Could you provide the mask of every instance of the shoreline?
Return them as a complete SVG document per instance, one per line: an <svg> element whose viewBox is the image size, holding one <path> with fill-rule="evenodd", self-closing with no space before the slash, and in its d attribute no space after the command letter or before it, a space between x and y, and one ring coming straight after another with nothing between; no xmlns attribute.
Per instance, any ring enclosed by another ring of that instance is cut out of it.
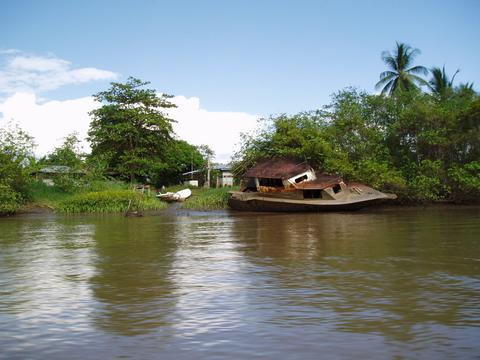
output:
<svg viewBox="0 0 480 360"><path fill-rule="evenodd" d="M234 213L241 213L243 212L233 210L227 206L227 207L215 209L207 208L187 208L183 207L183 203L170 203L165 209L151 210L147 210L141 211L141 215L126 215L124 211L110 212L97 212L93 211L89 212L84 212L72 213L57 211L54 207L39 203L28 203L21 207L15 214L1 215L0 218L13 217L25 215L52 214L67 215L90 215L103 214L127 216L153 216L165 213L192 212L214 213L220 211L231 211ZM385 204L377 206L364 208L357 211L350 211L353 213L369 212L376 209L385 210L396 210L414 208L433 208L450 207L454 208L467 207L473 207L480 206L480 202L474 203L460 203L452 201L441 200L439 201L424 203L416 202L395 203Z"/></svg>

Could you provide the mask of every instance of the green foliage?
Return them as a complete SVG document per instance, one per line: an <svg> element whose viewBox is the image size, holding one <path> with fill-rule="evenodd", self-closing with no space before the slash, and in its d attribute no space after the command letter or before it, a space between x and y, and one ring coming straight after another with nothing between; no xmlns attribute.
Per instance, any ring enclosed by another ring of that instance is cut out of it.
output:
<svg viewBox="0 0 480 360"><path fill-rule="evenodd" d="M60 202L72 195L61 190L53 186L49 186L41 181L32 181L29 186L30 200L34 203L40 206L54 209L57 205Z"/></svg>
<svg viewBox="0 0 480 360"><path fill-rule="evenodd" d="M448 76L445 71L445 66L441 69L438 67L434 67L430 69L432 76L429 82L429 86L432 92L442 97L448 96L452 94L453 90L453 82L455 77L460 70L458 68L450 80Z"/></svg>
<svg viewBox="0 0 480 360"><path fill-rule="evenodd" d="M9 123L6 127L0 128L0 176L1 208L0 213L10 213L15 211L24 200L28 199L29 195L28 190L30 179L29 173L34 162L33 153L33 146L34 148L33 138L16 126Z"/></svg>
<svg viewBox="0 0 480 360"><path fill-rule="evenodd" d="M77 191L81 188L82 184L80 180L75 178L70 174L59 174L54 177L54 187L60 191L67 193L73 193Z"/></svg>
<svg viewBox="0 0 480 360"><path fill-rule="evenodd" d="M63 144L59 147L55 148L43 161L44 164L55 165L68 166L73 171L81 170L83 167L83 155L80 149L80 141L76 133L73 133L65 137Z"/></svg>
<svg viewBox="0 0 480 360"><path fill-rule="evenodd" d="M82 182L80 186L76 187L74 192L66 192L62 189L56 186L49 186L41 181L33 181L29 186L29 190L31 201L40 206L48 207L55 210L58 209L60 203L72 197L82 193L91 192L115 191L128 190L130 187L126 183L114 181L94 180L96 181Z"/></svg>
<svg viewBox="0 0 480 360"><path fill-rule="evenodd" d="M103 103L102 107L89 113L93 118L89 132L89 139L91 143L92 151L91 155L87 160L87 179L101 179L108 175L117 175L126 180L152 183L158 186L179 182L182 173L190 171L192 166L196 169L205 167L206 159L209 155L208 148L196 147L182 140L174 139L172 126L173 120L167 117L161 110L176 107L168 100L173 96L164 94L160 96L153 89L143 89L149 83L130 77L125 84L119 83L112 83L111 89L96 94L95 99Z"/></svg>
<svg viewBox="0 0 480 360"><path fill-rule="evenodd" d="M15 213L19 209L21 200L19 194L10 187L10 186L0 183L0 215L7 215Z"/></svg>
<svg viewBox="0 0 480 360"><path fill-rule="evenodd" d="M442 163L438 160L434 161L428 160L423 160L420 164L416 166L413 177L409 181L409 188L413 193L416 199L424 201L429 200L437 200L441 198L443 194L447 191L446 187L442 185Z"/></svg>
<svg viewBox="0 0 480 360"><path fill-rule="evenodd" d="M142 88L150 83L133 78L129 78L125 84L119 83L112 83L111 89L95 94L95 99L104 105L98 109L94 110L89 114L93 117L88 135L92 150L91 156L105 162L110 170L131 181L137 179L144 180L168 169L166 151L172 140L172 121L160 110L176 106L168 101L173 96L164 94L160 96L152 89Z"/></svg>
<svg viewBox="0 0 480 360"><path fill-rule="evenodd" d="M147 210L160 209L165 207L165 204L156 199L131 190L106 190L104 191L80 193L68 198L60 203L58 207L60 211L69 213L96 212L104 213L111 212L124 212L128 210Z"/></svg>
<svg viewBox="0 0 480 360"><path fill-rule="evenodd" d="M423 78L417 75L427 75L428 71L424 66L414 66L410 67L415 57L420 54L420 50L416 49L412 49L409 45L397 42L395 50L391 53L387 51L382 52L382 59L389 68L390 69L380 74L380 79L376 86L377 89L382 89L382 94L388 93L392 95L410 91L418 90L418 86L428 86L428 84Z"/></svg>
<svg viewBox="0 0 480 360"><path fill-rule="evenodd" d="M228 207L227 203L229 196L228 192L234 189L226 187L224 188L195 189L192 190L193 192L192 196L183 203L182 207L186 209L203 210L216 210L225 209Z"/></svg>
<svg viewBox="0 0 480 360"><path fill-rule="evenodd" d="M397 192L401 197L419 201L428 201L441 199L479 201L479 173L477 168L480 155L480 98L476 94L454 91L449 97L439 97L435 94L425 94L411 91L398 93L393 97L369 95L350 88L333 95L332 102L321 110L288 116L282 115L264 120L254 136L244 136L243 148L235 155L234 170L239 177L259 159L271 157L292 157L308 161L321 172L338 174L349 180L364 182L382 190Z"/></svg>
<svg viewBox="0 0 480 360"><path fill-rule="evenodd" d="M193 168L195 170L207 167L206 166L205 160L199 148L182 140L173 140L165 152L165 156L167 160L165 168L152 175L152 181L157 187L174 183L179 183L181 180L181 174L189 171Z"/></svg>
<svg viewBox="0 0 480 360"><path fill-rule="evenodd" d="M459 165L455 165L447 170L451 182L452 196L455 200L459 201L472 202L480 198L480 161L472 161L461 166Z"/></svg>
<svg viewBox="0 0 480 360"><path fill-rule="evenodd" d="M406 183L405 179L403 177L401 172L393 168L389 163L373 158L365 158L367 159L360 160L353 173L352 178L366 183L376 188L380 188L384 190L394 191L398 191L402 192L405 191Z"/></svg>

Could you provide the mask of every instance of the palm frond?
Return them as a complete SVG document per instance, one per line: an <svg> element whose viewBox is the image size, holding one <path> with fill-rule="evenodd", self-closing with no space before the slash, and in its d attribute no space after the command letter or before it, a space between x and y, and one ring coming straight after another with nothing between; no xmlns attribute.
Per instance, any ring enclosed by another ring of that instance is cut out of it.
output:
<svg viewBox="0 0 480 360"><path fill-rule="evenodd" d="M398 90L399 79L397 76L391 83L387 84L390 85L389 88L389 95L392 96L394 92Z"/></svg>
<svg viewBox="0 0 480 360"><path fill-rule="evenodd" d="M454 77L455 79L456 75L460 72L460 69L457 69L453 76L452 77L452 78L449 83L449 87L452 87L453 85Z"/></svg>
<svg viewBox="0 0 480 360"><path fill-rule="evenodd" d="M412 67L406 70L406 72L410 73L426 75L428 74L428 70L426 67L419 65Z"/></svg>
<svg viewBox="0 0 480 360"><path fill-rule="evenodd" d="M383 78L379 80L375 86L375 90L376 88L377 90L393 80L397 77L395 73L392 73L394 74Z"/></svg>
<svg viewBox="0 0 480 360"><path fill-rule="evenodd" d="M383 88L381 92L382 95L386 95L384 94L389 93L390 96L392 92L392 87L393 87L396 80L394 79L387 83Z"/></svg>
<svg viewBox="0 0 480 360"><path fill-rule="evenodd" d="M398 74L396 72L390 71L385 71L380 74L380 79L383 79L387 77L393 76L397 76Z"/></svg>
<svg viewBox="0 0 480 360"><path fill-rule="evenodd" d="M389 53L391 52L384 51L382 54L382 59L390 68L391 69L397 71L398 69L396 59Z"/></svg>
<svg viewBox="0 0 480 360"><path fill-rule="evenodd" d="M412 81L412 83L416 83L420 85L421 86L425 86L429 87L429 85L428 81L427 81L421 77L413 74L409 74L408 76Z"/></svg>

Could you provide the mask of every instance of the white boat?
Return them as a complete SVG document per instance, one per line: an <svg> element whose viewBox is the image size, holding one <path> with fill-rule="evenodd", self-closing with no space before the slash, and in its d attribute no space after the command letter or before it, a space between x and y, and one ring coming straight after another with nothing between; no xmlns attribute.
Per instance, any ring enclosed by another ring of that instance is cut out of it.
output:
<svg viewBox="0 0 480 360"><path fill-rule="evenodd" d="M177 192L172 192L162 193L155 195L160 199L169 202L180 202L184 201L191 196L192 193L190 189L184 189Z"/></svg>

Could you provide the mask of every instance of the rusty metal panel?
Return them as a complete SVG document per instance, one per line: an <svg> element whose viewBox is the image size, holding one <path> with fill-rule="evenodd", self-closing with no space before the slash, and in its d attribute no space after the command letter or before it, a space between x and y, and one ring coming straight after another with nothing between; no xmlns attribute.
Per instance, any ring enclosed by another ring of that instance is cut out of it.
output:
<svg viewBox="0 0 480 360"><path fill-rule="evenodd" d="M302 162L290 159L268 159L261 161L247 171L245 175L247 177L267 178L280 179L288 179L294 176L302 173L307 171L311 169L310 165L305 162Z"/></svg>
<svg viewBox="0 0 480 360"><path fill-rule="evenodd" d="M340 183L342 180L341 178L337 176L321 175L317 175L317 177L315 180L302 182L294 185L296 189L307 190L314 190L316 189L321 190L335 185Z"/></svg>

